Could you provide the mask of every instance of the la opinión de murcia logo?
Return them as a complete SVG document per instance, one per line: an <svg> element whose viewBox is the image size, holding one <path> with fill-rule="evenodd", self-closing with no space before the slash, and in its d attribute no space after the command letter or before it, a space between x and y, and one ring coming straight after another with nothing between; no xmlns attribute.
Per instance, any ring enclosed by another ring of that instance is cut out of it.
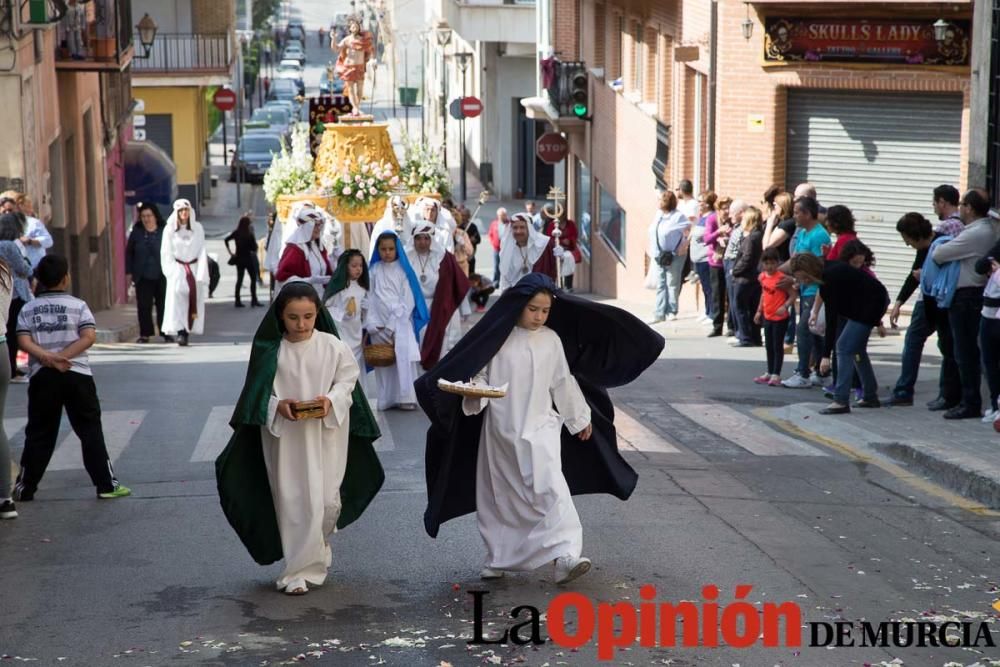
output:
<svg viewBox="0 0 1000 667"><path fill-rule="evenodd" d="M485 636L483 625L483 605L487 590L467 590L473 598L473 638L467 642L472 645L541 644L551 641L561 647L573 650L595 642L599 660L613 660L616 650L637 644L646 648L684 648L728 646L735 648L748 648L755 645L796 648L803 646L803 634L807 634L809 647L952 647L973 648L996 647L996 640L987 621L870 621L802 622L801 608L797 602L765 602L760 608L746 600L753 588L750 584L737 584L732 602L720 606L718 586L708 585L702 587L702 601L661 602L656 600L657 590L647 583L639 589L640 602L595 602L581 593L567 592L553 598L543 615L538 608L530 605L515 606L509 613L510 623L500 634ZM547 637L540 630L544 618ZM1000 613L1000 600L992 605Z"/></svg>

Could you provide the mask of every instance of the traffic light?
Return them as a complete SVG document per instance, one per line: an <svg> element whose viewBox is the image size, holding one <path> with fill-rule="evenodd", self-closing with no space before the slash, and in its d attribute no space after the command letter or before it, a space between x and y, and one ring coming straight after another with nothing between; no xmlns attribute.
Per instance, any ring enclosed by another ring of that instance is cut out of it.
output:
<svg viewBox="0 0 1000 667"><path fill-rule="evenodd" d="M564 98L565 109L568 115L585 120L590 120L589 93L589 81L585 62L569 62L563 64L563 83L565 94Z"/></svg>

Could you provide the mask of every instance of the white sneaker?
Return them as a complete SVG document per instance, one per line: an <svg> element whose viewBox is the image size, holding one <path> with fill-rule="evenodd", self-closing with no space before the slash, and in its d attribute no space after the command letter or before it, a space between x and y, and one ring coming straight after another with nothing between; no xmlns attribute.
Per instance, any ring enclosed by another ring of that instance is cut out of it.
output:
<svg viewBox="0 0 1000 667"><path fill-rule="evenodd" d="M988 409L984 414L982 419L982 423L991 423L996 420L999 415L1000 417L1000 411Z"/></svg>
<svg viewBox="0 0 1000 667"><path fill-rule="evenodd" d="M672 313L667 315L666 319L669 321L675 321L678 319L678 315Z"/></svg>
<svg viewBox="0 0 1000 667"><path fill-rule="evenodd" d="M568 556L555 559L555 573L554 578L556 584L562 584L567 583L587 573L591 567L591 561L585 557L576 558Z"/></svg>
<svg viewBox="0 0 1000 667"><path fill-rule="evenodd" d="M484 580L489 580L502 578L504 575L503 571L494 569L487 566L482 568L480 572L480 578Z"/></svg>
<svg viewBox="0 0 1000 667"><path fill-rule="evenodd" d="M812 386L810 380L796 373L781 382L782 386L789 388L808 388Z"/></svg>
<svg viewBox="0 0 1000 667"><path fill-rule="evenodd" d="M824 384L824 380L818 373L814 371L810 376L809 381L812 386L818 386L822 387Z"/></svg>
<svg viewBox="0 0 1000 667"><path fill-rule="evenodd" d="M729 344L737 343L739 342L739 338L735 336L730 336L732 337L728 337L726 342Z"/></svg>

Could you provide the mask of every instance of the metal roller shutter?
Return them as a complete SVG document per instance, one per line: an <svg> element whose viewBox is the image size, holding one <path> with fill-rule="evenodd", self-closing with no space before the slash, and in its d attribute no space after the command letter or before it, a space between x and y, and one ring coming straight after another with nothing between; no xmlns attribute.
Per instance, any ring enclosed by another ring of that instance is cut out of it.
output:
<svg viewBox="0 0 1000 667"><path fill-rule="evenodd" d="M962 95L863 93L792 88L788 94L787 186L790 191L799 183L807 181L815 185L821 203L825 206L840 204L850 207L856 219L859 238L871 247L876 257L876 272L894 298L912 264L914 251L906 247L894 227L904 213L917 210L933 222L932 189L942 184L959 185L961 162Z"/></svg>

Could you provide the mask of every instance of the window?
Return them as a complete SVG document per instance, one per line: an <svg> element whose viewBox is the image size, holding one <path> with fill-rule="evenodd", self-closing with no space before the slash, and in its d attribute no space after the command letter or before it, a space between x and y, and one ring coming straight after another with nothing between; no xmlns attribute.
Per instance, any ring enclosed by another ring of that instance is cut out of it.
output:
<svg viewBox="0 0 1000 667"><path fill-rule="evenodd" d="M600 213L599 221L601 236L614 252L621 263L625 265L625 250L626 214L614 197L605 191L603 185L599 185Z"/></svg>
<svg viewBox="0 0 1000 667"><path fill-rule="evenodd" d="M578 244L584 254L589 258L591 254L592 204L591 174L588 167L580 160L576 160L575 176L576 210L579 237Z"/></svg>
<svg viewBox="0 0 1000 667"><path fill-rule="evenodd" d="M631 52L633 75L633 90L640 92L640 95L644 90L644 66L643 37L641 25L637 22L634 22L632 32L632 47Z"/></svg>

